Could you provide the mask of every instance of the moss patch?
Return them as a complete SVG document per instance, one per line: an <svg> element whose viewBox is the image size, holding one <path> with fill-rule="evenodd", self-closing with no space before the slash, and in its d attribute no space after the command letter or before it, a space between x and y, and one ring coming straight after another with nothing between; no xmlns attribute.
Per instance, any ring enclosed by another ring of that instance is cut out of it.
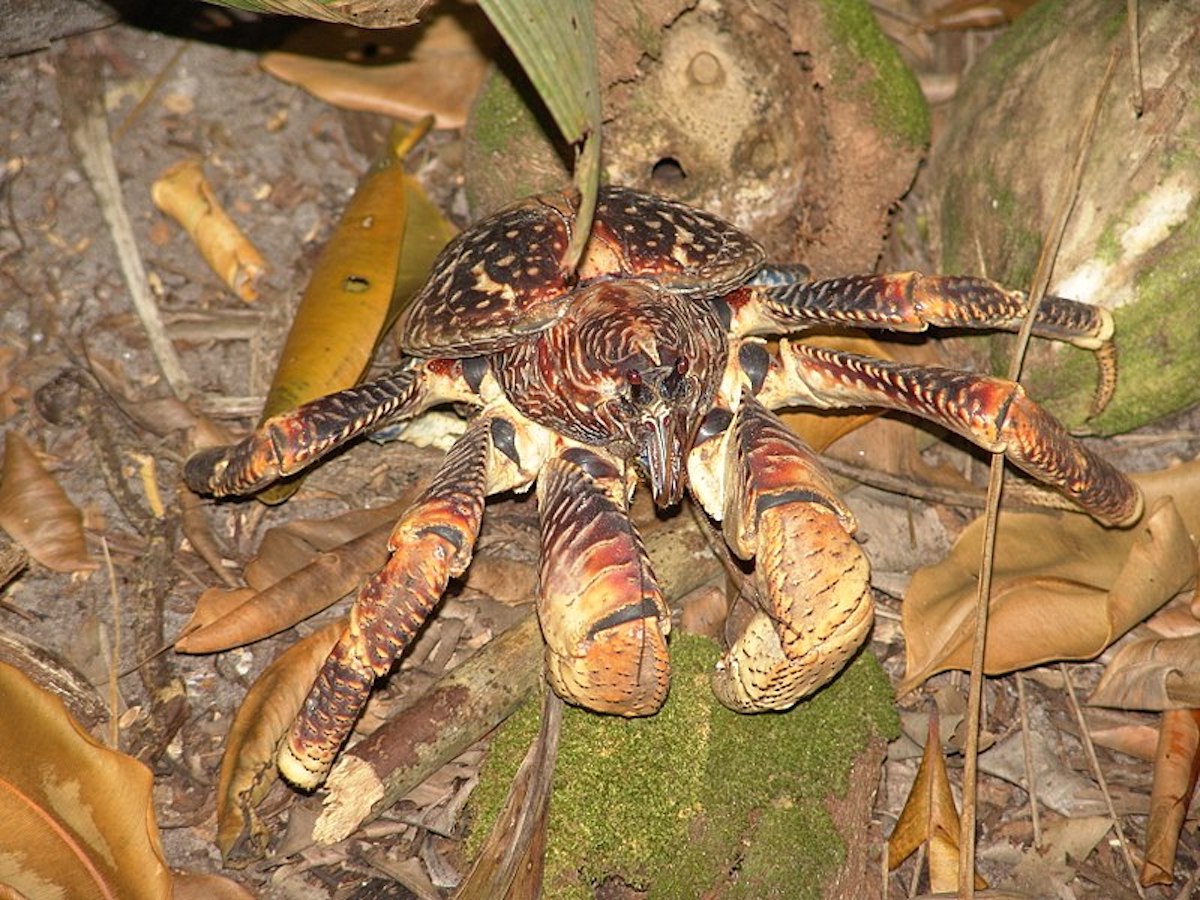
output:
<svg viewBox="0 0 1200 900"><path fill-rule="evenodd" d="M943 193L940 213L944 268L948 272L984 274L976 235L982 235L986 246L996 248L987 276L1007 285L1027 285L1032 280L1041 247L1041 236L1037 230L1028 226L1018 199L1012 188L990 166L970 177L955 175L948 179L948 187Z"/></svg>
<svg viewBox="0 0 1200 900"><path fill-rule="evenodd" d="M476 214L491 211L518 198L560 187L571 179L560 148L561 139L553 122L533 88L519 71L510 72L496 66L485 81L472 109L466 133L466 171L489 173L504 172L504 177L487 176L467 179L468 200ZM503 163L508 158L520 159L522 164L516 167Z"/></svg>
<svg viewBox="0 0 1200 900"><path fill-rule="evenodd" d="M990 84L1004 84L1004 74L1016 71L1026 59L1039 51L1062 31L1070 14L1065 8L1065 0L1041 0L1020 15L989 48L973 72L969 73L963 88L964 92L978 79Z"/></svg>
<svg viewBox="0 0 1200 900"><path fill-rule="evenodd" d="M822 803L829 794L844 794L852 761L872 735L895 736L898 727L889 682L872 655L864 653L832 686L788 713L742 716L724 709L711 694L708 677L720 653L711 640L680 634L672 637L673 680L671 694L661 713L649 719L625 720L569 708L564 719L551 815L546 878L546 897L591 898L594 885L612 874L658 898L686 897L719 889L722 897L819 897L821 885L840 865L845 850ZM517 766L537 731L540 705L531 701L498 732L473 803L479 825L471 839L476 847L497 814Z"/></svg>
<svg viewBox="0 0 1200 900"><path fill-rule="evenodd" d="M834 61L834 78L840 83L859 85L873 111L875 123L883 133L893 135L911 147L923 147L928 143L930 134L930 114L916 78L903 62L894 46L883 33L865 0L820 0L823 20L835 46L841 50L841 56Z"/></svg>

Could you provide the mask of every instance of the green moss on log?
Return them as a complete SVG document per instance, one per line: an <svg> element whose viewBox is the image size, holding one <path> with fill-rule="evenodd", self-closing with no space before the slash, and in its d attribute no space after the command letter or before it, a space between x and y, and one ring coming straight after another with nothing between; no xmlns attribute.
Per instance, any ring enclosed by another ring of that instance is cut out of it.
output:
<svg viewBox="0 0 1200 900"><path fill-rule="evenodd" d="M835 683L786 714L738 715L719 705L710 691L709 676L720 653L707 639L681 634L672 636L673 683L668 701L657 716L629 721L569 708L565 715L554 789L547 854L546 897L591 898L595 884L612 875L659 898L698 896L717 889L723 897L819 897L821 885L844 860L844 848L823 803L830 794L843 795L854 758L873 735L895 736L898 726L889 683L874 657L864 653ZM498 733L473 802L477 818L472 841L476 846L496 816L519 762L537 731L540 703L530 702Z"/></svg>
<svg viewBox="0 0 1200 900"><path fill-rule="evenodd" d="M929 142L930 118L928 107L915 77L902 60L894 46L883 33L868 4L863 0L820 0L823 19L832 39L832 43L842 54L834 60L833 73L836 81L862 91L872 110L875 124L883 133L892 135L910 146L923 147Z"/></svg>

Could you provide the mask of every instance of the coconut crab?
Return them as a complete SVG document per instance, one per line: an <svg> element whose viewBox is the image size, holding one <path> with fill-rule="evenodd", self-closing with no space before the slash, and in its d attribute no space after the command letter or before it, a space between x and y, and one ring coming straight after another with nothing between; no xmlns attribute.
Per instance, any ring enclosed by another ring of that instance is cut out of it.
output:
<svg viewBox="0 0 1200 900"><path fill-rule="evenodd" d="M576 209L572 197L555 193L526 199L474 225L449 244L399 325L405 359L388 374L274 417L237 445L200 451L185 466L191 489L213 495L247 494L301 470L356 436L443 403L464 404L476 410L462 436L391 533L389 561L361 586L344 634L331 652L279 753L280 771L297 786L320 784L370 693L435 608L449 582L468 568L488 495L536 486L541 532L537 609L546 643L546 672L553 689L567 701L602 712L633 716L654 714L667 694L669 613L627 509L641 474L660 508L680 503L686 489L721 529L733 554L752 563L758 607L743 621L713 676L713 688L724 704L742 711L785 709L831 680L865 640L873 618L868 563L853 537L856 525L815 454L771 412L782 407L882 407L914 413L956 432L1058 490L1104 524L1127 525L1141 513L1140 492L1122 473L1073 438L1015 383L983 375L903 364L767 337L838 326L914 332L936 327L1016 330L1028 308L1025 295L980 278L902 273L812 280L801 266L770 266L756 241L715 216L660 197L615 187L602 190L587 251L573 278L559 272ZM1113 322L1108 312L1071 300L1048 296L1036 314L1034 334L1098 351L1109 346Z"/></svg>

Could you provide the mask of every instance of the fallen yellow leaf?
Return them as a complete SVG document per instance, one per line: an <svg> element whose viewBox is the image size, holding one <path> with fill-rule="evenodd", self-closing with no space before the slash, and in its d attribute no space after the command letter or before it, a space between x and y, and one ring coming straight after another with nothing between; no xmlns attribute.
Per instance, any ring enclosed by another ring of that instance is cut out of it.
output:
<svg viewBox="0 0 1200 900"><path fill-rule="evenodd" d="M923 844L928 843L928 866L931 892L956 892L958 887L960 821L941 749L938 716L935 706L931 711L923 756L914 782L899 818L888 841L888 865L894 870ZM976 887L983 890L988 884L976 874Z"/></svg>

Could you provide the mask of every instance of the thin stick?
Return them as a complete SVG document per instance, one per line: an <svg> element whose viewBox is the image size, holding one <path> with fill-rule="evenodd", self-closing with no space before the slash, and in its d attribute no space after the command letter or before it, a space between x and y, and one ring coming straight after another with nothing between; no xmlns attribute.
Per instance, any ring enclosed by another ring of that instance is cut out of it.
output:
<svg viewBox="0 0 1200 900"><path fill-rule="evenodd" d="M985 489L968 486L958 489L915 480L912 476L905 476L851 464L830 456L824 456L821 461L830 472L855 483L889 493L947 506L971 509L986 509L988 499ZM1007 484L1012 503L1006 503L1002 508L1015 510L1023 508L1056 509L1078 511L1080 507L1064 497L1033 484L1020 481Z"/></svg>
<svg viewBox="0 0 1200 900"><path fill-rule="evenodd" d="M114 568L106 539L101 535L101 545L108 577L112 604L113 624L112 655L109 668L110 744L113 749L120 749L119 740L120 736L119 689L118 685L121 647L121 606Z"/></svg>
<svg viewBox="0 0 1200 900"><path fill-rule="evenodd" d="M1136 117L1140 117L1144 110L1144 97L1142 71L1140 54L1139 19L1139 0L1127 0L1127 26L1129 41L1131 65L1132 84L1132 103Z"/></svg>
<svg viewBox="0 0 1200 900"><path fill-rule="evenodd" d="M55 61L63 122L70 143L95 194L110 232L134 307L146 332L150 347L171 390L180 399L187 399L192 389L182 364L167 334L149 286L144 265L124 202L113 154L104 105L103 80L100 76L99 62L87 38L68 39Z"/></svg>
<svg viewBox="0 0 1200 900"><path fill-rule="evenodd" d="M1042 839L1038 804L1036 772L1033 761L1032 743L1025 684L1023 673L1017 671L1016 680L1018 695L1025 771L1033 831L1034 847L1040 849L1042 845Z"/></svg>
<svg viewBox="0 0 1200 900"><path fill-rule="evenodd" d="M1004 453L994 453L989 474L989 501L985 521L979 587L976 606L976 626L972 656L968 702L968 726L962 785L963 801L960 837L959 895L967 900L974 900L975 840L977 809L978 754L982 715L983 675L990 593L999 509L1004 480ZM1088 150L1092 141L1102 102L1108 91L1119 54L1115 49L1110 57L1098 91L1077 143L1073 166L1058 203L1055 218L1042 249L1029 294L1029 307L1017 337L1009 370L1009 381L1018 381L1038 308L1047 290L1053 269L1077 195Z"/></svg>
<svg viewBox="0 0 1200 900"><path fill-rule="evenodd" d="M1132 852L1126 839L1112 797L1095 751L1095 746L1092 740L1071 680L1069 670L1064 663L1058 663L1078 727L1081 741L1084 747L1092 770L1106 803L1131 881L1139 897L1145 898L1145 893L1140 883L1137 866L1132 858Z"/></svg>

